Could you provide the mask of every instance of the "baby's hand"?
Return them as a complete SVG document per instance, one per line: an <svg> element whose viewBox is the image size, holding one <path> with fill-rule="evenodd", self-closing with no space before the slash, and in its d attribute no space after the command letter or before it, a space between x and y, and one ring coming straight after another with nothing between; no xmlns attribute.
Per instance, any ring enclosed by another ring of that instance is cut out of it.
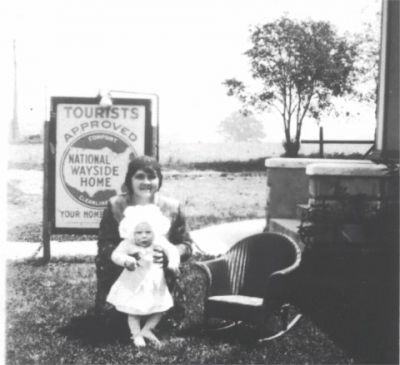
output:
<svg viewBox="0 0 400 365"><path fill-rule="evenodd" d="M138 264L137 260L136 259L132 257L128 257L125 261L124 263L124 267L129 271L133 271L137 268Z"/></svg>

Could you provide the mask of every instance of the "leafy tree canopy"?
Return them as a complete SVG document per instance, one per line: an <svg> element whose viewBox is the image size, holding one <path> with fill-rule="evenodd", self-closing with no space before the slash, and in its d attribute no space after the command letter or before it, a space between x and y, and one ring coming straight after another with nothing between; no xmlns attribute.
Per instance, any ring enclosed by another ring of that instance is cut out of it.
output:
<svg viewBox="0 0 400 365"><path fill-rule="evenodd" d="M245 53L251 61L251 75L254 79L259 81L259 89L255 91L249 90L242 81L234 79L225 80L224 84L228 87L228 95L235 95L243 102L244 110L256 109L261 110L272 108L276 109L282 118L285 135L285 147L288 155L297 155L301 134L301 129L304 118L307 114L317 119L322 111L331 105L331 96L340 96L353 91L353 87L356 77L354 62L358 54L358 48L356 43L340 36L329 22L309 20L305 21L298 21L283 17L275 21L261 26L257 26L252 30L251 39L253 46Z"/></svg>

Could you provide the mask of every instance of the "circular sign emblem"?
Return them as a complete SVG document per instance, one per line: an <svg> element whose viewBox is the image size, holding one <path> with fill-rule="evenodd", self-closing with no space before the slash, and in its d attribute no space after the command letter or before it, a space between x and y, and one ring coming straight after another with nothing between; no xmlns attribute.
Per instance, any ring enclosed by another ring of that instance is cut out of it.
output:
<svg viewBox="0 0 400 365"><path fill-rule="evenodd" d="M127 165L132 154L137 156L132 146L120 136L108 131L102 131L100 132L89 132L80 136L69 145L62 156L60 168L61 180L66 191L74 200L85 207L97 209L103 209L106 205L109 199L120 191L123 184Z"/></svg>

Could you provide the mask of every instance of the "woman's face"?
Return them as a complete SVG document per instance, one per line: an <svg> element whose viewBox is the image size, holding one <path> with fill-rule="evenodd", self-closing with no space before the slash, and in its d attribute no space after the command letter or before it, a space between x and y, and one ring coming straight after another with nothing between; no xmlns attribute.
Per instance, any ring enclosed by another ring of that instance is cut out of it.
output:
<svg viewBox="0 0 400 365"><path fill-rule="evenodd" d="M158 190L159 186L159 179L157 174L154 170L149 168L145 170L137 170L135 174L133 175L131 180L132 184L133 195L137 198L143 200L151 202L155 194Z"/></svg>

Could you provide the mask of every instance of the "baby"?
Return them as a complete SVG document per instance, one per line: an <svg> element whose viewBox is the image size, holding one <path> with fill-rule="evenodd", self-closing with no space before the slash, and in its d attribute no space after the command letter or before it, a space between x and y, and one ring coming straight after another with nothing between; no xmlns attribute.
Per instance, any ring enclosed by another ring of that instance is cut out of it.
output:
<svg viewBox="0 0 400 365"><path fill-rule="evenodd" d="M128 314L128 323L134 344L138 347L146 346L145 338L159 346L161 343L152 331L160 321L164 312L173 306L173 300L166 283L163 267L153 262L153 249L158 246L165 252L168 263L167 269L177 272L180 264L180 256L177 248L166 239L166 235L170 226L168 219L164 216L156 205L151 204L147 205L137 205L126 208L124 215L119 227L120 235L123 240L113 252L111 258L114 263L125 268L112 287L106 300L115 306L117 310ZM141 319L145 319L143 327L140 326Z"/></svg>

